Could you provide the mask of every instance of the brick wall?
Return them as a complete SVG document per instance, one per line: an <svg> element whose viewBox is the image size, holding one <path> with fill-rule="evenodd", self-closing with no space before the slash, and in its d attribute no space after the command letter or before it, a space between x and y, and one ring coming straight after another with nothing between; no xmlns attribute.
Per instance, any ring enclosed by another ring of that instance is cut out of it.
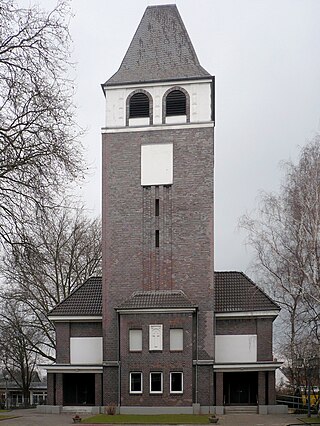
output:
<svg viewBox="0 0 320 426"><path fill-rule="evenodd" d="M273 371L269 371L268 374L268 404L273 405L277 404L276 403L275 381L275 372Z"/></svg>
<svg viewBox="0 0 320 426"><path fill-rule="evenodd" d="M257 319L242 319L236 318L238 319L217 319L216 324L216 335L240 335L253 334L257 334Z"/></svg>
<svg viewBox="0 0 320 426"><path fill-rule="evenodd" d="M193 319L191 314L145 314L121 315L121 340L120 344L121 364L121 387L122 393L121 405L164 406L192 406L192 390L193 386L192 373L192 363L193 341L192 325ZM149 351L149 324L163 324L163 350L158 352ZM143 372L143 394L129 394L129 375L130 371ZM129 352L129 329L142 329L143 343L143 347L141 352ZM163 372L163 394L150 394L149 389L149 378L150 372ZM170 328L181 328L184 330L183 335L183 351L170 351ZM170 372L183 372L183 394L170 394Z"/></svg>
<svg viewBox="0 0 320 426"><path fill-rule="evenodd" d="M108 406L110 404L118 404L118 376L118 367L114 366L110 367L104 367L103 370L103 404L104 406Z"/></svg>
<svg viewBox="0 0 320 426"><path fill-rule="evenodd" d="M257 361L273 361L272 344L272 319L266 318L268 319L259 318L257 321Z"/></svg>
<svg viewBox="0 0 320 426"><path fill-rule="evenodd" d="M255 319L218 319L216 322L216 335L236 335L257 334L257 361L273 361L272 342L273 323L271 318L257 318Z"/></svg>
<svg viewBox="0 0 320 426"><path fill-rule="evenodd" d="M57 373L55 374L56 380L56 386L55 390L56 400L56 405L63 405L63 374L61 373Z"/></svg>
<svg viewBox="0 0 320 426"><path fill-rule="evenodd" d="M106 327L106 339L108 346L105 350L105 359L112 360L116 358L117 349L114 337L116 333L116 315L113 309L118 303L127 298L136 290L143 290L143 189L140 183L140 147L142 143L161 143L174 142L174 183L172 187L172 252L171 256L172 276L172 289L183 289L188 296L199 304L201 337L200 342L200 358L213 358L213 347L208 344L207 335L213 336L213 317L207 314L213 310L213 128L197 129L192 128L182 130L169 130L146 132L134 132L110 134L103 134L103 282L104 320Z"/></svg>
<svg viewBox="0 0 320 426"><path fill-rule="evenodd" d="M55 322L56 336L56 362L59 364L70 364L70 337L102 337L102 322L82 322L84 323L76 322L72 323L68 322Z"/></svg>
<svg viewBox="0 0 320 426"><path fill-rule="evenodd" d="M146 224L144 220L144 198L140 180L140 158L141 144L162 143L173 143L174 182L170 190L170 196L162 194L163 208L170 209L171 229L166 231L167 245L162 246L160 237L159 257L157 261L158 277L154 288L165 289L182 289L192 301L199 305L199 359L214 359L213 337L214 333L213 322L213 194L213 128L193 128L174 130L169 127L165 130L145 132L133 131L129 128L127 133L115 133L103 134L103 152L102 156L103 184L102 204L103 216L102 220L103 232L103 313L104 361L116 361L118 357L118 341L117 316L114 308L124 300L131 296L134 291L148 289L154 285L144 274L150 269L145 259ZM109 383L116 380L112 377L105 379L105 393Z"/></svg>
<svg viewBox="0 0 320 426"><path fill-rule="evenodd" d="M48 373L47 376L47 404L50 405L55 405L55 374L53 373Z"/></svg>
<svg viewBox="0 0 320 426"><path fill-rule="evenodd" d="M96 373L95 376L95 404L96 406L100 406L103 404L102 391L102 374L98 373Z"/></svg>
<svg viewBox="0 0 320 426"><path fill-rule="evenodd" d="M59 364L65 364L63 363L70 364L70 322L55 322L56 336L56 362Z"/></svg>
<svg viewBox="0 0 320 426"><path fill-rule="evenodd" d="M265 405L266 403L267 396L266 393L266 383L268 372L263 371L259 371L258 374L258 397L259 405Z"/></svg>
<svg viewBox="0 0 320 426"><path fill-rule="evenodd" d="M84 322L78 323L80 322L76 322L74 323L70 323L70 337L101 337L102 335L102 323L100 322L90 322L86 323Z"/></svg>
<svg viewBox="0 0 320 426"><path fill-rule="evenodd" d="M223 372L218 372L216 373L215 374L215 382L216 392L215 405L219 406L223 406L224 404L224 398L223 379Z"/></svg>

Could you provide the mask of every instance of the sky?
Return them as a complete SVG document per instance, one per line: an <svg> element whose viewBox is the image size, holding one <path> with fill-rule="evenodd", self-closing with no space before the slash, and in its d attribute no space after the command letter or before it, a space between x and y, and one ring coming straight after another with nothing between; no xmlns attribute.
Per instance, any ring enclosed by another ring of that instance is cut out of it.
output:
<svg viewBox="0 0 320 426"><path fill-rule="evenodd" d="M301 147L320 131L320 0L176 0L171 3L176 3L202 66L216 78L215 169L215 270L238 270L254 275L251 265L253 253L245 243L246 234L238 228L239 219L243 214L252 212L257 204L261 191L277 191L283 174L279 165L281 161L291 160L296 161ZM100 85L113 75L118 69L146 7L150 5L170 3L162 0L70 0L74 16L69 26L73 40L73 60L75 64L75 75L77 114L78 123L87 130L83 140L89 172L83 185L76 187L90 214L94 216L101 214L101 129L105 124L105 99Z"/></svg>

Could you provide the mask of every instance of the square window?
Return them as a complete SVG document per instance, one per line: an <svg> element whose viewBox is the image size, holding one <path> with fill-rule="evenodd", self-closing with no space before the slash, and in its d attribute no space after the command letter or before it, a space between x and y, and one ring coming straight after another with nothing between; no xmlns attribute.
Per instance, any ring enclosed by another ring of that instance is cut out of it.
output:
<svg viewBox="0 0 320 426"><path fill-rule="evenodd" d="M149 350L152 351L162 351L163 347L163 330L162 325L150 325L149 328Z"/></svg>
<svg viewBox="0 0 320 426"><path fill-rule="evenodd" d="M142 351L142 330L138 329L132 329L130 330L129 331L129 351L136 352Z"/></svg>
<svg viewBox="0 0 320 426"><path fill-rule="evenodd" d="M140 372L131 372L130 375L130 393L136 394L138 393L142 393L142 373Z"/></svg>
<svg viewBox="0 0 320 426"><path fill-rule="evenodd" d="M150 393L155 393L159 394L163 392L163 376L162 372L151 372L150 375Z"/></svg>
<svg viewBox="0 0 320 426"><path fill-rule="evenodd" d="M183 349L183 329L170 329L170 351L182 351Z"/></svg>
<svg viewBox="0 0 320 426"><path fill-rule="evenodd" d="M183 373L181 372L170 372L170 393L183 393Z"/></svg>

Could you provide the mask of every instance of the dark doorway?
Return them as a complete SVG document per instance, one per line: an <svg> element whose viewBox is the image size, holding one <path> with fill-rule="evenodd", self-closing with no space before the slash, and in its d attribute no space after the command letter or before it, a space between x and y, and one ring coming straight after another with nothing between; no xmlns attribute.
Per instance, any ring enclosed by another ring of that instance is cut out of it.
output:
<svg viewBox="0 0 320 426"><path fill-rule="evenodd" d="M258 393L258 372L251 372L239 373L235 372L233 373L224 373L224 399L226 405L257 405Z"/></svg>
<svg viewBox="0 0 320 426"><path fill-rule="evenodd" d="M63 405L95 405L95 374L63 374Z"/></svg>

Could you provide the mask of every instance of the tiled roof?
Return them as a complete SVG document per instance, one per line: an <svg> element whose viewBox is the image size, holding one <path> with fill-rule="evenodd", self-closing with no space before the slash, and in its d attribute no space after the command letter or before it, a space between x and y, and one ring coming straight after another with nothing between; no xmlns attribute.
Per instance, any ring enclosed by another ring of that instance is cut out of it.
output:
<svg viewBox="0 0 320 426"><path fill-rule="evenodd" d="M260 311L275 310L279 309L278 305L274 302L242 272L230 271L224 272L215 272L215 312L237 312ZM74 291L63 301L59 304L50 312L50 316L102 316L102 277L92 277ZM163 290L161 291L139 291L134 293L126 300L119 305L116 309L135 309L158 308L193 308L197 306L180 290L168 291L170 290Z"/></svg>
<svg viewBox="0 0 320 426"><path fill-rule="evenodd" d="M181 18L176 5L163 5L161 6L151 6L147 7L118 71L105 83L106 86L111 85L118 85L131 83L187 79L209 77L211 75L201 67L191 41Z"/></svg>
<svg viewBox="0 0 320 426"><path fill-rule="evenodd" d="M169 308L194 308L197 306L189 300L183 291L179 290L175 290L171 291L167 290L159 290L157 291L148 291L134 292L130 298L120 304L120 305L116 308L120 310L125 309L136 309Z"/></svg>
<svg viewBox="0 0 320 426"><path fill-rule="evenodd" d="M49 316L57 316L102 316L102 277L91 277L81 285L74 290L70 295L50 311Z"/></svg>
<svg viewBox="0 0 320 426"><path fill-rule="evenodd" d="M215 312L242 312L255 311L278 310L279 306L258 287L243 272L229 271L224 272L215 272Z"/></svg>

